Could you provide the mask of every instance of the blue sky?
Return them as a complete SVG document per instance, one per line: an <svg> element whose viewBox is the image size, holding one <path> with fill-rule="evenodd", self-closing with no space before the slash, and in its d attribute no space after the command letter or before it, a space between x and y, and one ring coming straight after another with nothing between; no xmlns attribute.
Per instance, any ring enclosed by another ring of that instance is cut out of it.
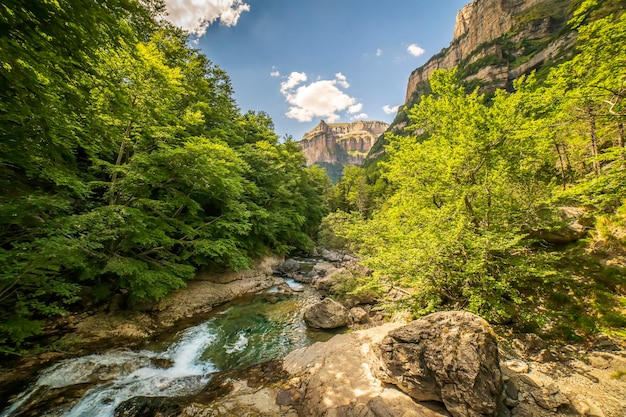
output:
<svg viewBox="0 0 626 417"><path fill-rule="evenodd" d="M166 0L170 21L195 34L198 48L229 74L235 92L234 97L242 111L253 110L265 111L272 117L278 136L290 135L297 141L323 118L328 122L349 122L357 119L391 121L395 115L394 107L403 103L409 74L451 42L457 12L470 0L427 1L423 0L391 0L386 2L367 0Z"/></svg>

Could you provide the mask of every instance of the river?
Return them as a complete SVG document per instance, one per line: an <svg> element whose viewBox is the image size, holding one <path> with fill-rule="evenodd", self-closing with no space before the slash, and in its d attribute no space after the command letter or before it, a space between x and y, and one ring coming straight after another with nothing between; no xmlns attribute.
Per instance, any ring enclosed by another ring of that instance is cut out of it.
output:
<svg viewBox="0 0 626 417"><path fill-rule="evenodd" d="M231 302L217 309L206 321L183 330L141 350L113 349L100 354L63 360L44 370L32 385L18 396L10 407L1 412L0 417L15 417L43 413L47 416L72 417L113 417L119 404L133 397L146 396L179 397L198 393L217 373L246 367L283 357L292 350L331 338L334 333L315 331L307 328L301 317L302 308L318 298L311 288L305 288L289 279L285 282L298 292L282 292L276 288Z"/></svg>

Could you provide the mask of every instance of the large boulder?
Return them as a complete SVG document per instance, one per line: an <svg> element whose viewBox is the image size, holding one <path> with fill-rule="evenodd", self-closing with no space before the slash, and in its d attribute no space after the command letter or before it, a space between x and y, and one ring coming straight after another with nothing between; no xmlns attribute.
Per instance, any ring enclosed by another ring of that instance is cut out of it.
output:
<svg viewBox="0 0 626 417"><path fill-rule="evenodd" d="M276 271L280 274L287 274L295 272L300 270L300 264L295 260L291 258L276 267Z"/></svg>
<svg viewBox="0 0 626 417"><path fill-rule="evenodd" d="M322 329L329 329L341 327L347 325L349 320L349 317L347 309L339 303L329 298L327 298L319 302L312 305L305 310L304 315L304 319L307 324L312 327Z"/></svg>
<svg viewBox="0 0 626 417"><path fill-rule="evenodd" d="M389 331L400 326L395 323L388 323L383 326L336 336L324 343L316 343L308 347L294 351L287 355L283 362L283 368L290 376L290 380L280 388L286 390L278 396L281 403L292 405L297 410L299 416L316 417L450 417L445 411L431 404L425 405L414 402L409 396L395 388L382 383L375 375L375 371L383 366L377 351L371 347L380 343Z"/></svg>
<svg viewBox="0 0 626 417"><path fill-rule="evenodd" d="M586 236L588 227L585 223L585 210L574 207L558 207L558 215L561 217L562 223L560 227L548 229L539 229L530 231L529 236L530 238L542 240L551 244L566 244L578 241L578 240Z"/></svg>
<svg viewBox="0 0 626 417"><path fill-rule="evenodd" d="M500 396L503 390L503 382L499 362L498 349L494 332L485 320L471 313L453 311L432 314L389 333L380 346L382 356L386 369L381 377L384 381L397 386L417 401L441 401L453 417L487 417L496 415Z"/></svg>

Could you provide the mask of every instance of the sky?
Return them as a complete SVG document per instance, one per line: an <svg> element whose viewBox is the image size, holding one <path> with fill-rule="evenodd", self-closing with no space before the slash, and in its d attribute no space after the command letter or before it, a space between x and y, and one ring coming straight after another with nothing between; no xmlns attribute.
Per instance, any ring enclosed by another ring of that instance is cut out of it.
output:
<svg viewBox="0 0 626 417"><path fill-rule="evenodd" d="M408 78L413 71L451 42L457 12L471 0L377 0L166 0L168 20L192 33L192 43L214 63L228 73L234 90L234 98L242 113L251 110L267 112L273 121L276 133L282 138L290 136L297 141L322 120L331 123L351 122L357 120L376 120L391 122L397 113L397 106L404 103Z"/></svg>

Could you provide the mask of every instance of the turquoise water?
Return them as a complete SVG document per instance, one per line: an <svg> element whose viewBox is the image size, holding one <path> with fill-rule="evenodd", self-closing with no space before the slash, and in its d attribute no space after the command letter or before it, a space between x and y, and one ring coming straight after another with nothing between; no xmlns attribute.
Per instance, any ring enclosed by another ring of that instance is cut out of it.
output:
<svg viewBox="0 0 626 417"><path fill-rule="evenodd" d="M17 399L11 407L0 413L0 417L16 416L28 410L33 401L38 402L41 409L41 398L50 398L51 408L45 415L69 417L112 417L116 407L124 401L137 396L167 396L174 397L198 393L217 372L242 368L283 357L291 351L332 337L333 333L308 330L302 319L302 309L316 298L309 288L292 295L272 291L232 302L220 308L208 319L202 323L188 328L142 351L113 350L97 355L92 355L61 361L42 372L37 381ZM79 399L71 396L65 405L55 393L67 392L72 386L89 387ZM293 286L299 285L292 282L287 283Z"/></svg>

